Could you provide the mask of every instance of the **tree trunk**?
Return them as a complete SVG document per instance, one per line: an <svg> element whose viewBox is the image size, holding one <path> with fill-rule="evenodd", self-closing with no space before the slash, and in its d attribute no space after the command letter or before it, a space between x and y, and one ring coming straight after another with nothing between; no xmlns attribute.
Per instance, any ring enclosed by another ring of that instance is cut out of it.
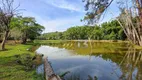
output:
<svg viewBox="0 0 142 80"><path fill-rule="evenodd" d="M22 44L26 44L27 40L27 37L24 37L22 40Z"/></svg>
<svg viewBox="0 0 142 80"><path fill-rule="evenodd" d="M6 31L2 42L1 45L2 50L5 50L5 44L8 37L9 31Z"/></svg>
<svg viewBox="0 0 142 80"><path fill-rule="evenodd" d="M140 33L140 39L142 40L142 9L140 8L138 9L139 13L140 23L140 30L139 35ZM140 42L140 46L142 46L142 41Z"/></svg>
<svg viewBox="0 0 142 80"><path fill-rule="evenodd" d="M25 35L22 39L22 44L26 44L27 40L27 34L25 34Z"/></svg>

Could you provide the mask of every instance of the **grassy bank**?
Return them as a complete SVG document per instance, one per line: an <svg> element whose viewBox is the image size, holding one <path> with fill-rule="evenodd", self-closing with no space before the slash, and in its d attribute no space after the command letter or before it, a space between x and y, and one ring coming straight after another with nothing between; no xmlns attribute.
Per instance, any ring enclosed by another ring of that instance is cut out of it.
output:
<svg viewBox="0 0 142 80"><path fill-rule="evenodd" d="M28 51L28 49L32 47L32 44L28 45L16 44L7 44L6 47L7 50L5 51L0 51L0 80L42 80L42 77L41 76L36 74L36 69L34 68L30 68L32 67L28 65L31 65L35 62L31 60L35 55L34 52Z"/></svg>

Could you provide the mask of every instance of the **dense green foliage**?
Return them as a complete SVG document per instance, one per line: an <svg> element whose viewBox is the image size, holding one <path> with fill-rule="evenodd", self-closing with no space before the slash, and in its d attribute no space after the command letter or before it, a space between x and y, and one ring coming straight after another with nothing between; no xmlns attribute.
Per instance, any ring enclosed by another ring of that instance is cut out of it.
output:
<svg viewBox="0 0 142 80"><path fill-rule="evenodd" d="M51 40L77 40L86 39L90 38L96 40L124 40L126 39L126 35L124 33L122 29L116 20L114 20L110 22L106 22L98 26L99 25L93 26L80 26L72 27L63 32L56 32L46 33L38 37L38 39Z"/></svg>
<svg viewBox="0 0 142 80"><path fill-rule="evenodd" d="M10 38L17 40L20 39L22 40L22 43L26 43L27 39L33 40L38 36L39 36L44 29L44 27L37 23L36 22L35 18L31 17L23 17L19 16L21 17L15 17L13 18L11 23L11 27L13 27L11 30Z"/></svg>

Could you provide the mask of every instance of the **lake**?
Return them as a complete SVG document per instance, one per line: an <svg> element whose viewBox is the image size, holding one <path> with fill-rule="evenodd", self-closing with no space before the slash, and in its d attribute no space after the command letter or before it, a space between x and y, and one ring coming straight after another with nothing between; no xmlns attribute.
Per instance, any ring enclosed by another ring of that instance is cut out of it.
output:
<svg viewBox="0 0 142 80"><path fill-rule="evenodd" d="M56 74L60 75L64 73L67 73L64 77L65 80L142 80L142 51L134 49L130 44L126 43L110 42L112 43L106 42L87 42L67 41L69 42L57 43L50 43L46 45L42 45L42 46L38 48L36 52L40 54L44 54L44 58L48 56L48 60L49 60ZM43 65L40 65L37 70L42 73L43 71Z"/></svg>

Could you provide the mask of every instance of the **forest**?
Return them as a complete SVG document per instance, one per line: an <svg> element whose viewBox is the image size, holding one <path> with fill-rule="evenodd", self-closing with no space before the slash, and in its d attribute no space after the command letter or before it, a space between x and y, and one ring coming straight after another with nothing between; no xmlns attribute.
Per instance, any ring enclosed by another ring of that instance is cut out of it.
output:
<svg viewBox="0 0 142 80"><path fill-rule="evenodd" d="M63 32L57 32L59 31L55 32L45 33L38 37L37 38L37 39L44 40L87 40L89 38L93 40L127 40L127 38L123 30L120 26L118 22L115 20L113 20L109 22L105 22L100 25L90 26L78 26L72 27Z"/></svg>

